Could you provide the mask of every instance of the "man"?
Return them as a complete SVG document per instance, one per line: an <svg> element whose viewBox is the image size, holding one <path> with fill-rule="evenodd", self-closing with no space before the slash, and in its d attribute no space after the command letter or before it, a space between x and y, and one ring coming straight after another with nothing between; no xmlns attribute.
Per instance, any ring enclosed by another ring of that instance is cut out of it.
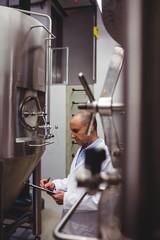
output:
<svg viewBox="0 0 160 240"><path fill-rule="evenodd" d="M47 179L42 179L40 182L40 186L47 189L52 190L56 190L56 193L52 196L56 203L60 205L64 204L64 212L65 214L80 196L85 189L81 187L77 187L77 183L76 178L77 174L85 168L85 150L92 148L101 148L105 149L106 155L106 159L102 164L101 171L107 172L113 168L112 165L111 160L108 149L104 142L104 140L98 137L97 130L97 123L95 118L91 128L90 135L86 135L87 128L90 118L90 113L87 111L81 111L72 117L70 124L70 128L72 132L71 137L81 146L78 150L73 160L70 168L70 172L67 178L61 179L55 179L57 180L47 182ZM75 213L71 219L66 225L63 232L68 234L88 236L93 237L97 237L97 226L96 222L97 218L97 209L100 196L99 192L94 195L87 194L82 201L78 207Z"/></svg>

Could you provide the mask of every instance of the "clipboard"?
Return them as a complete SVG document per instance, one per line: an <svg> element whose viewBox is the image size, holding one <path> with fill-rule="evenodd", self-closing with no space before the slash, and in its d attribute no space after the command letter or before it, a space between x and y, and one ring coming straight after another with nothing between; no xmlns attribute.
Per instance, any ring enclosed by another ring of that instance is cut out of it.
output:
<svg viewBox="0 0 160 240"><path fill-rule="evenodd" d="M47 193L51 195L55 194L56 192L57 191L53 191L46 189L45 189L41 187L30 183L25 182L23 183L31 187L38 189Z"/></svg>

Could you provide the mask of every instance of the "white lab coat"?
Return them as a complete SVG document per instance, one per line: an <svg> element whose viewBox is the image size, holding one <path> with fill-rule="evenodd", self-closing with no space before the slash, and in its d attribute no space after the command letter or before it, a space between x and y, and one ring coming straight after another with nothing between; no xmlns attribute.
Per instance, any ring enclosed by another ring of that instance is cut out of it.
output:
<svg viewBox="0 0 160 240"><path fill-rule="evenodd" d="M98 204L100 197L100 192L99 192L94 195L91 195L87 194L82 201L78 207L76 211L70 220L66 225L63 231L64 232L70 234L76 235L91 236L96 237L97 231L96 227L97 228L96 224L97 220L97 210ZM53 181L57 190L61 190L60 189L65 191L64 198L64 209L63 214L65 214L80 196L85 190L83 187L77 187L77 182L76 177L78 173L84 169L85 169L85 159L81 159L83 160L76 166L75 167L76 162L80 149L77 152L77 153L72 162L70 169L70 173L67 178L61 179L57 179ZM106 159L103 163L102 166L101 171L107 172L113 168L111 161L111 160L107 146L105 144L103 139L101 139L101 141L98 146L95 147L97 148L101 148L105 149L106 153Z"/></svg>

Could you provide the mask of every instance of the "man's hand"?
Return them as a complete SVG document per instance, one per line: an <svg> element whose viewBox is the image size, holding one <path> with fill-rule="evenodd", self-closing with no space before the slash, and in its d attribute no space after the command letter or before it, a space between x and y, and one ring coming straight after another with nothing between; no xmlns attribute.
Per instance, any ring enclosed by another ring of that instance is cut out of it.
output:
<svg viewBox="0 0 160 240"><path fill-rule="evenodd" d="M57 192L53 195L52 196L52 197L58 205L63 205L64 195L64 191L60 190L62 191L55 191Z"/></svg>
<svg viewBox="0 0 160 240"><path fill-rule="evenodd" d="M45 189L51 190L52 191L55 187L54 183L50 181L49 181L46 179L42 179L40 182L40 186Z"/></svg>

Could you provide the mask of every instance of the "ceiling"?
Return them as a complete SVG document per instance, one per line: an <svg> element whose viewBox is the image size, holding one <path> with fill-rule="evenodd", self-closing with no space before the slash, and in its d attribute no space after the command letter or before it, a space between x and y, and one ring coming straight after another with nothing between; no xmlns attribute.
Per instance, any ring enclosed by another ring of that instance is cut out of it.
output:
<svg viewBox="0 0 160 240"><path fill-rule="evenodd" d="M67 10L75 8L89 7L97 5L96 4L96 0L52 0L52 2L53 4L60 13L65 16L68 15L67 12ZM19 5L21 5L21 9L29 10L28 7L31 5L36 5L40 4L42 8L45 3L46 2L50 0L15 0L0 0L0 5L8 6L13 7L19 7ZM27 9L26 7L27 6Z"/></svg>
<svg viewBox="0 0 160 240"><path fill-rule="evenodd" d="M70 8L81 7L91 6L95 0L52 0L53 3L58 3L62 9ZM19 5L20 1L22 5L23 0L0 0L0 5L7 5L5 6L10 5L8 6L13 5ZM42 4L46 2L47 1L49 0L26 0L23 2L28 2L29 5L29 3L32 4L36 4L40 3Z"/></svg>
<svg viewBox="0 0 160 240"><path fill-rule="evenodd" d="M68 14L67 10L78 8L91 7L95 6L96 4L97 6L97 0L52 0L52 2L55 8L64 16L68 16ZM47 0L42 0L45 1Z"/></svg>
<svg viewBox="0 0 160 240"><path fill-rule="evenodd" d="M63 9L70 8L82 7L91 6L93 1L89 0L57 0Z"/></svg>

